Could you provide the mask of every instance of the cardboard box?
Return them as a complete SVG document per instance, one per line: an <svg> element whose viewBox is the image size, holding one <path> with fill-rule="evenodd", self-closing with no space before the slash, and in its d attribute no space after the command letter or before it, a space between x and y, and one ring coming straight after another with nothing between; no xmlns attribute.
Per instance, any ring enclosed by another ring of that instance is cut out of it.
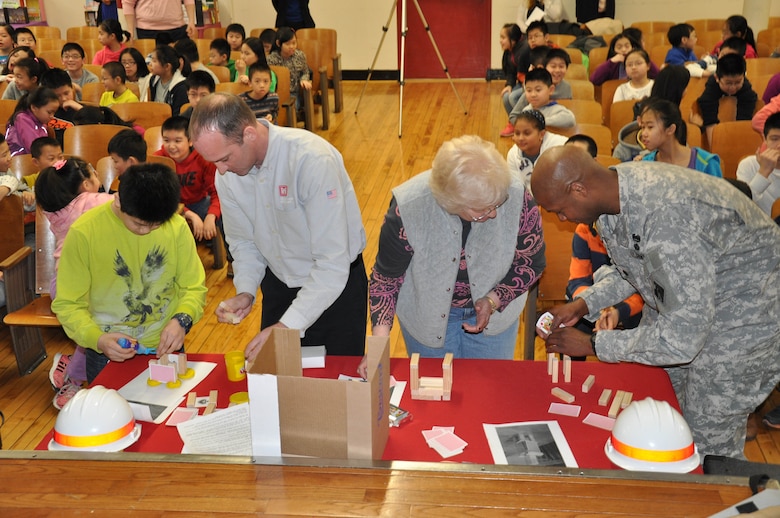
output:
<svg viewBox="0 0 780 518"><path fill-rule="evenodd" d="M388 436L389 394L389 337L367 337L368 382L308 378L302 377L300 335L299 330L275 329L251 366L247 369L253 456L297 455L339 459L381 459Z"/></svg>

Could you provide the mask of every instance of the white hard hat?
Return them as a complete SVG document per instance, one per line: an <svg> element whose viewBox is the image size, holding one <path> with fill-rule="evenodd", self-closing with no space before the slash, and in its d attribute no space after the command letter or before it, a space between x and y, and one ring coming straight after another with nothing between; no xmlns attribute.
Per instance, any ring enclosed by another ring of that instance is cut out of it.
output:
<svg viewBox="0 0 780 518"><path fill-rule="evenodd" d="M142 426L136 423L129 403L115 390L98 385L89 389L81 390L62 408L55 422L54 436L47 447L51 450L86 451L113 452L123 450L138 440Z"/></svg>
<svg viewBox="0 0 780 518"><path fill-rule="evenodd" d="M631 403L617 418L613 427L611 436L605 444L605 453L614 464L624 469L634 471L652 471L678 473L686 473L696 468L700 462L700 457L693 441L689 426L681 414L665 401L658 401L650 398Z"/></svg>

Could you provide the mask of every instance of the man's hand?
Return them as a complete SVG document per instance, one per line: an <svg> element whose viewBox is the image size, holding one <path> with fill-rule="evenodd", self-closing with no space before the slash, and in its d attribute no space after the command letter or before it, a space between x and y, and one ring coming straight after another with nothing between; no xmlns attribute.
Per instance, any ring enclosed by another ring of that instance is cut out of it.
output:
<svg viewBox="0 0 780 518"><path fill-rule="evenodd" d="M280 322L278 322L264 329L253 338L245 348L245 358L250 362L252 362L260 351L270 335L273 328L287 328L287 326Z"/></svg>
<svg viewBox="0 0 780 518"><path fill-rule="evenodd" d="M122 362L135 356L137 352L132 348L122 348L117 341L119 338L125 338L129 340L133 340L131 337L122 333L105 333L99 337L97 344L98 351L105 355L109 360L117 362Z"/></svg>
<svg viewBox="0 0 780 518"><path fill-rule="evenodd" d="M562 328L556 328L551 332L546 341L546 349L547 353L559 353L571 356L585 356L594 354L590 340L590 335L571 327L564 327Z"/></svg>
<svg viewBox="0 0 780 518"><path fill-rule="evenodd" d="M580 297L571 302L563 305L556 306L548 311L553 315L553 320L551 324L551 329L556 330L562 325L568 327L574 326L584 315L588 314L587 304ZM537 327L537 335L546 340L549 336L545 336Z"/></svg>
<svg viewBox="0 0 780 518"><path fill-rule="evenodd" d="M595 324L594 331L608 330L612 330L616 328L619 322L619 311L613 306L602 310L599 318Z"/></svg>
<svg viewBox="0 0 780 518"><path fill-rule="evenodd" d="M226 323L234 323L232 317L234 315L242 319L250 313L254 301L254 297L247 293L241 293L234 297L221 302L215 312L219 322Z"/></svg>
<svg viewBox="0 0 780 518"><path fill-rule="evenodd" d="M179 351L183 346L186 333L184 329L176 319L171 319L163 330L160 337L160 342L157 348L157 356L158 358L164 355Z"/></svg>

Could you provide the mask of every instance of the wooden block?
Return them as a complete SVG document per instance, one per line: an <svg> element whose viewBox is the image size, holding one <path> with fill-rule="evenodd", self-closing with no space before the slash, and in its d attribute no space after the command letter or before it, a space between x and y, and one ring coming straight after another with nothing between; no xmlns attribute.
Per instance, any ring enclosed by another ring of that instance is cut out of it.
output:
<svg viewBox="0 0 780 518"><path fill-rule="evenodd" d="M186 404L187 408L194 408L196 404L196 400L197 396L195 392L190 392L187 397L187 401Z"/></svg>
<svg viewBox="0 0 780 518"><path fill-rule="evenodd" d="M177 361L177 373L180 375L186 374L187 368L187 353L179 353Z"/></svg>
<svg viewBox="0 0 780 518"><path fill-rule="evenodd" d="M427 377L419 377L419 383L420 389L425 388L435 388L443 391L444 383L443 378Z"/></svg>
<svg viewBox="0 0 780 518"><path fill-rule="evenodd" d="M612 390L610 389L604 389L602 392L601 396L599 397L598 404L600 406L607 406L608 403L612 394Z"/></svg>
<svg viewBox="0 0 780 518"><path fill-rule="evenodd" d="M420 388L417 393L417 396L413 399L422 400L433 400L440 401L442 398L442 390L435 388Z"/></svg>
<svg viewBox="0 0 780 518"><path fill-rule="evenodd" d="M633 393L631 392L624 392L624 396L622 400L621 407L621 409L625 409L631 402L632 401Z"/></svg>
<svg viewBox="0 0 780 518"><path fill-rule="evenodd" d="M168 356L167 354L164 354L158 358L157 363L160 365L166 366L169 365Z"/></svg>
<svg viewBox="0 0 780 518"><path fill-rule="evenodd" d="M208 403L204 410L203 414L201 415L208 415L212 413L216 408L216 403Z"/></svg>
<svg viewBox="0 0 780 518"><path fill-rule="evenodd" d="M443 394L442 399L448 402L451 398L451 394L453 381L453 375L452 364L454 357L453 353L447 353L442 364L443 374Z"/></svg>
<svg viewBox="0 0 780 518"><path fill-rule="evenodd" d="M564 382L567 383L571 383L571 357L565 354L563 358L563 362Z"/></svg>
<svg viewBox="0 0 780 518"><path fill-rule="evenodd" d="M419 353L413 353L410 362L410 384L413 394L417 392L420 386L419 381L419 361L420 357Z"/></svg>
<svg viewBox="0 0 780 518"><path fill-rule="evenodd" d="M547 373L548 375L552 375L553 369L553 361L556 356L555 353L548 353L547 356Z"/></svg>
<svg viewBox="0 0 780 518"><path fill-rule="evenodd" d="M218 394L218 390L211 390L209 394L209 404L214 403L216 406L217 402Z"/></svg>
<svg viewBox="0 0 780 518"><path fill-rule="evenodd" d="M589 393L590 390L595 382L595 375L591 374L586 379L582 386L582 392L585 393Z"/></svg>
<svg viewBox="0 0 780 518"><path fill-rule="evenodd" d="M557 356L557 355L553 357L552 378L552 383L558 383L559 372L559 360Z"/></svg>
<svg viewBox="0 0 780 518"><path fill-rule="evenodd" d="M608 416L612 418L616 418L619 411L623 400L624 395L624 391L618 390L615 395L611 404L609 408Z"/></svg>
<svg viewBox="0 0 780 518"><path fill-rule="evenodd" d="M558 387L554 387L551 391L552 395L570 404L575 401L575 397L571 394Z"/></svg>

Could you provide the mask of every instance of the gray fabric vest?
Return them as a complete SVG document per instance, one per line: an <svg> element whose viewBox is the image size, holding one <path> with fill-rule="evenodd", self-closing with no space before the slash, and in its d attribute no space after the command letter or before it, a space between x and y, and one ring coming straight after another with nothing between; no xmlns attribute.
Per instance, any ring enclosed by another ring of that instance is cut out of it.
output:
<svg viewBox="0 0 780 518"><path fill-rule="evenodd" d="M414 250L397 302L397 315L405 330L422 343L433 348L443 348L453 290L458 270L462 239L462 223L459 216L447 213L434 199L429 186L430 170L413 177L393 190L409 243ZM508 272L513 262L516 248L520 216L523 207L524 189L522 182L513 177L509 190L509 200L496 212L496 218L473 224L466 243L465 255L473 300L484 297ZM523 293L503 310L492 315L484 334L495 335L504 331L517 320L524 307L527 294Z"/></svg>

